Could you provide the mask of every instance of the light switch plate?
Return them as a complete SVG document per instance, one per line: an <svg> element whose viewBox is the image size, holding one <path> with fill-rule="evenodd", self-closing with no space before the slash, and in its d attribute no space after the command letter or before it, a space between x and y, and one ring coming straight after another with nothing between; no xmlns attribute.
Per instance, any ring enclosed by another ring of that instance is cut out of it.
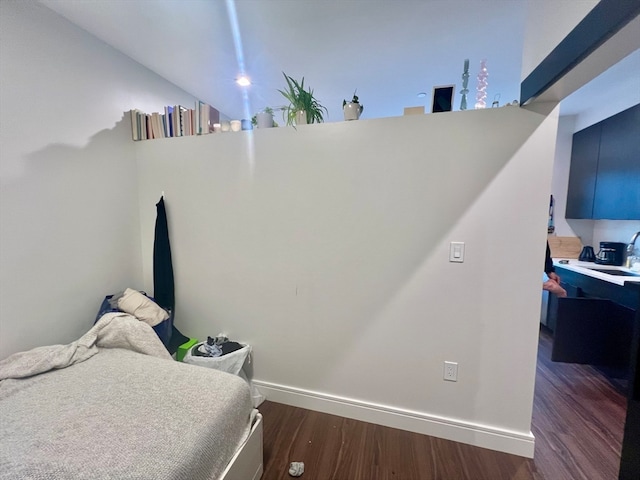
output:
<svg viewBox="0 0 640 480"><path fill-rule="evenodd" d="M449 262L456 262L460 263L464 262L464 258L465 242L450 242L450 249Z"/></svg>

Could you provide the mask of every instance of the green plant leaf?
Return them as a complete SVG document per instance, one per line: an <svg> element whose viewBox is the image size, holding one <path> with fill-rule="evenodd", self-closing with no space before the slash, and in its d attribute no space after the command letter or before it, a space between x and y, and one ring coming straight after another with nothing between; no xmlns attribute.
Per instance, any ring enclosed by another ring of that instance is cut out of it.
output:
<svg viewBox="0 0 640 480"><path fill-rule="evenodd" d="M328 110L318 102L313 93L312 89L305 90L304 85L304 76L299 82L284 72L282 72L288 87L284 90L278 90L285 98L289 103L283 114L283 119L286 119L287 125L295 125L296 111L306 111L307 123L319 123L324 121L323 110L328 114Z"/></svg>

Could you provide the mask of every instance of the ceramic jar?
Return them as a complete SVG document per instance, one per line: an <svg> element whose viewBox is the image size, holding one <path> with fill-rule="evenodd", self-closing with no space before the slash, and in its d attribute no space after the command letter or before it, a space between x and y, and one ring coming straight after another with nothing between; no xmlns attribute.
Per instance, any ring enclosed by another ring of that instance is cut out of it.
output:
<svg viewBox="0 0 640 480"><path fill-rule="evenodd" d="M273 128L274 124L273 114L266 112L261 112L256 114L257 128Z"/></svg>
<svg viewBox="0 0 640 480"><path fill-rule="evenodd" d="M360 103L350 102L346 102L343 108L344 116L344 121L358 120L362 112L363 108Z"/></svg>

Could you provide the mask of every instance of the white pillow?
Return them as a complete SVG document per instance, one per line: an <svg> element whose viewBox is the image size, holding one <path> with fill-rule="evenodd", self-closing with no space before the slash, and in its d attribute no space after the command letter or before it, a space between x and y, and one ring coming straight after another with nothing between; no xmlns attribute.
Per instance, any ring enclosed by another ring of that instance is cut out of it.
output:
<svg viewBox="0 0 640 480"><path fill-rule="evenodd" d="M169 313L150 299L134 289L127 288L122 297L118 299L117 304L119 309L137 318L153 327L165 320L169 318Z"/></svg>

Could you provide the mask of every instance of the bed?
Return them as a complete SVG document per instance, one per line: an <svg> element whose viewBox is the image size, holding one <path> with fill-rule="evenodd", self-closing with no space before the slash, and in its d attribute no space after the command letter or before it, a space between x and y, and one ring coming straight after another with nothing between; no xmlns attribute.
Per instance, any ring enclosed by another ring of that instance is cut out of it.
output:
<svg viewBox="0 0 640 480"><path fill-rule="evenodd" d="M249 386L239 377L219 371L173 361L151 327L126 314L107 314L85 335L72 344L43 347L14 355L0 362L0 479L50 479L257 480L262 475L262 417L253 407Z"/></svg>

